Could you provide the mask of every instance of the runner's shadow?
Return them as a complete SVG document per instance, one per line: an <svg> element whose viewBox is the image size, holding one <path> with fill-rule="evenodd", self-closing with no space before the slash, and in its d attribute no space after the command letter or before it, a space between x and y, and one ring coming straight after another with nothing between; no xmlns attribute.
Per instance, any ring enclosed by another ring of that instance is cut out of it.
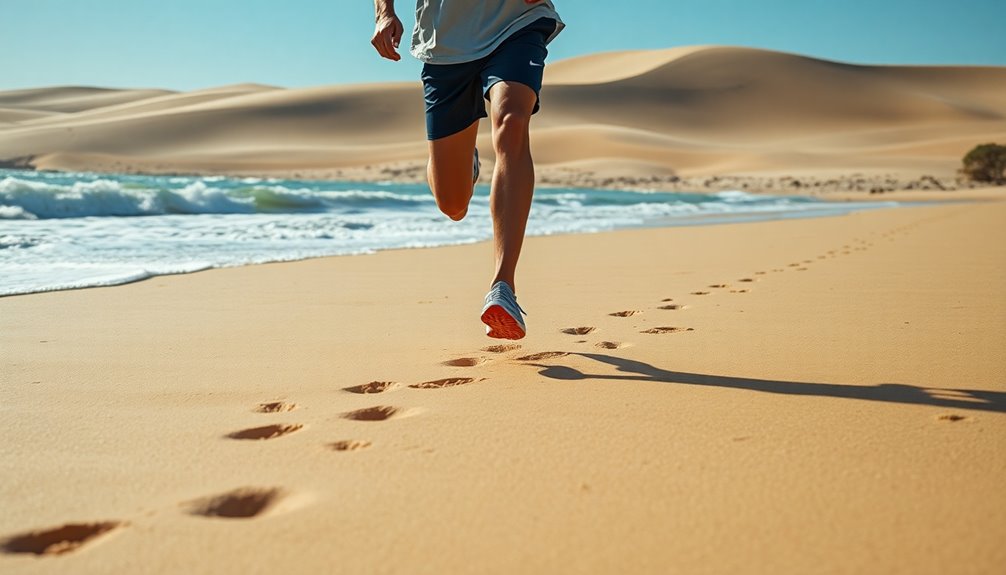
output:
<svg viewBox="0 0 1006 575"><path fill-rule="evenodd" d="M619 371L631 375L588 374L567 366L548 366L540 364L532 364L541 368L539 374L549 378L561 380L582 380L586 379L643 381L740 389L780 394L831 397L895 403L923 405L1001 413L1006 413L1006 393L984 390L924 388L910 385L886 383L873 386L783 381L679 372L664 370L643 362L608 355L591 353L574 353L578 355L615 367Z"/></svg>

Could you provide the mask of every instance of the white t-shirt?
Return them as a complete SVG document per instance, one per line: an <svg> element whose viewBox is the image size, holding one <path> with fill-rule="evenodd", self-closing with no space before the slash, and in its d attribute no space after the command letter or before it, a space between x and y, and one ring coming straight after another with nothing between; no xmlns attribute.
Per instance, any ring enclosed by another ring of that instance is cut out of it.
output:
<svg viewBox="0 0 1006 575"><path fill-rule="evenodd" d="M553 18L557 24L556 29L546 42L553 40L564 26L551 0L545 0L529 5L523 0L417 0L416 22L412 37L411 54L420 60L432 64L457 64L476 60L489 54L508 37L539 18Z"/></svg>

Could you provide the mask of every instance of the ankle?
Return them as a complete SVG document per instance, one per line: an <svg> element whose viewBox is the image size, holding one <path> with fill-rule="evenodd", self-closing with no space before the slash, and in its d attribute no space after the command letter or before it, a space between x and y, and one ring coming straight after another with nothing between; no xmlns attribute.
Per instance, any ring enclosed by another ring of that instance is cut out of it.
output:
<svg viewBox="0 0 1006 575"><path fill-rule="evenodd" d="M501 281L509 285L512 291L516 294L516 289L514 281L512 278L504 278L497 276L491 281L490 287Z"/></svg>

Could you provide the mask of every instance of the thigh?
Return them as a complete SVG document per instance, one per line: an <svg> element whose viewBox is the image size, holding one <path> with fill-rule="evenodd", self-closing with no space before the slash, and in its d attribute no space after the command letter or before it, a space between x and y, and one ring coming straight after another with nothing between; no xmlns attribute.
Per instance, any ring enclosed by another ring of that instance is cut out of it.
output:
<svg viewBox="0 0 1006 575"><path fill-rule="evenodd" d="M481 87L481 61L443 65L424 64L422 74L428 139L432 141L449 137L466 129L474 122L487 115Z"/></svg>
<svg viewBox="0 0 1006 575"><path fill-rule="evenodd" d="M534 93L532 114L538 111L540 106L539 98L546 58L548 53L546 46L547 40L556 27L556 22L549 18L541 18L518 31L508 38L491 54L487 57L481 72L482 91L485 97L492 101L495 92L492 88L501 82L524 85Z"/></svg>
<svg viewBox="0 0 1006 575"><path fill-rule="evenodd" d="M528 86L520 82L508 81L499 81L490 88L489 97L491 104L491 119L494 129L498 128L504 117L508 117L512 120L516 120L526 125L536 108L538 98L536 93Z"/></svg>
<svg viewBox="0 0 1006 575"><path fill-rule="evenodd" d="M428 175L432 193L440 200L447 200L470 197L472 190L474 151L475 148L479 122L476 120L467 127L460 131L444 137L428 141L430 161Z"/></svg>

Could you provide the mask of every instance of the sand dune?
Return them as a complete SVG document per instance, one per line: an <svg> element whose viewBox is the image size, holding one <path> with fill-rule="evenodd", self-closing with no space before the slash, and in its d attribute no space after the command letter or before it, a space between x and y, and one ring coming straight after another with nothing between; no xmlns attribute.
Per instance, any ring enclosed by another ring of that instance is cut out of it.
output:
<svg viewBox="0 0 1006 575"><path fill-rule="evenodd" d="M23 122L36 119L50 117L52 113L41 111L13 108L0 108L0 123L8 123Z"/></svg>
<svg viewBox="0 0 1006 575"><path fill-rule="evenodd" d="M57 116L47 115L40 120L20 122L22 125L35 127L49 125L78 125L82 123L126 117L141 117L145 115L181 109L201 103L222 100L236 96L276 89L275 87L252 84L225 86L182 93L169 92L165 94L131 100L116 104L98 106L75 113L71 119L63 115Z"/></svg>
<svg viewBox="0 0 1006 575"><path fill-rule="evenodd" d="M755 49L718 47L686 47L663 50L598 54L550 64L542 97L543 107L534 124L533 143L541 174L559 170L642 176L652 174L754 174L784 171L809 174L817 171L953 175L963 154L977 143L1006 140L1006 68L859 66ZM185 93L150 90L105 90L93 88L57 88L0 92L0 160L29 157L41 168L163 172L275 173L391 165L408 167L418 177L426 156L421 90L418 82L290 89L246 84ZM480 142L487 162L493 161L485 122Z"/></svg>
<svg viewBox="0 0 1006 575"><path fill-rule="evenodd" d="M56 87L0 92L0 106L31 110L70 113L144 99L172 93L166 90L123 90L87 87Z"/></svg>

